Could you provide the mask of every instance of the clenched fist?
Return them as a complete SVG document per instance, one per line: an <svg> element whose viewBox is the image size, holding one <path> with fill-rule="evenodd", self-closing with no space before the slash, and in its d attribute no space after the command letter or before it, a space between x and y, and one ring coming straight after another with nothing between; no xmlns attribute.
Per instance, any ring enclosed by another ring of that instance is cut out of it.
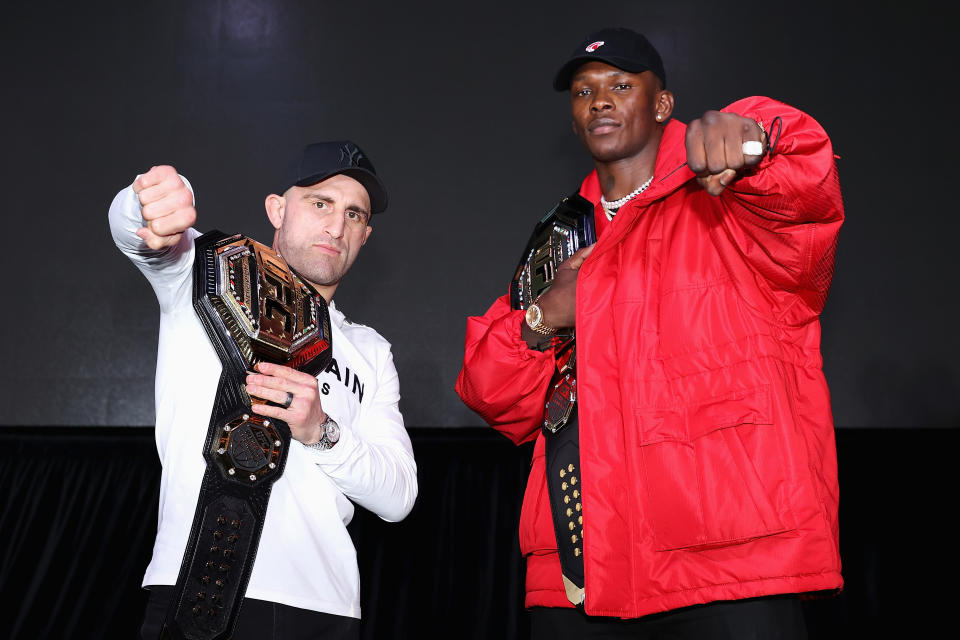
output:
<svg viewBox="0 0 960 640"><path fill-rule="evenodd" d="M717 196L734 180L742 169L760 163L766 148L766 136L756 121L738 114L708 111L702 117L692 121L687 127L685 143L689 168L698 175L698 181L709 194ZM749 146L759 145L758 153L744 153L753 150ZM745 148L743 143L750 143Z"/></svg>
<svg viewBox="0 0 960 640"><path fill-rule="evenodd" d="M137 235L152 249L160 249L177 244L182 234L195 223L197 215L193 202L193 195L172 166L155 166L135 180L132 186L140 201L145 225L137 231Z"/></svg>

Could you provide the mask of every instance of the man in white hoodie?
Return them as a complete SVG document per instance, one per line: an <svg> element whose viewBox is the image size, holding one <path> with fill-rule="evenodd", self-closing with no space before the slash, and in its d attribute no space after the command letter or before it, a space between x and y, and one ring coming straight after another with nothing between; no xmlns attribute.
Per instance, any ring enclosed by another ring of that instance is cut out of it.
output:
<svg viewBox="0 0 960 640"><path fill-rule="evenodd" d="M233 636L234 640L246 638L359 638L359 577L355 550L346 529L357 503L388 521L399 521L410 512L417 494L416 464L399 409L399 383L389 343L373 329L347 320L334 304L332 296L372 232L371 216L385 210L388 196L367 156L350 140L307 145L283 190L265 197L265 211L275 230L273 247L300 278L310 283L329 305L333 359L317 376L280 365L260 362L244 381L248 394L268 402L250 407L255 414L284 421L289 426L292 439L282 476L273 485L256 556ZM108 215L115 244L145 275L157 293L161 315L156 384L156 437L162 469L158 530L152 558L142 582L150 597L141 634L145 638L159 638L181 568L206 468L202 453L223 366L193 306L194 241L201 234L192 228L197 216L191 187L173 167L157 165L116 195Z"/></svg>

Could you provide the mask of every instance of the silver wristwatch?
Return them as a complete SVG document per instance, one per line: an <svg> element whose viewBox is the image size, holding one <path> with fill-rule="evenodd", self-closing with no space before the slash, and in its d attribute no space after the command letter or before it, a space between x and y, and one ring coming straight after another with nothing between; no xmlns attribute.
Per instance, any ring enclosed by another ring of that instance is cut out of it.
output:
<svg viewBox="0 0 960 640"><path fill-rule="evenodd" d="M328 416L326 422L322 425L323 433L320 440L314 444L304 445L308 448L318 450L326 450L330 449L339 441L340 435L340 428L336 421Z"/></svg>

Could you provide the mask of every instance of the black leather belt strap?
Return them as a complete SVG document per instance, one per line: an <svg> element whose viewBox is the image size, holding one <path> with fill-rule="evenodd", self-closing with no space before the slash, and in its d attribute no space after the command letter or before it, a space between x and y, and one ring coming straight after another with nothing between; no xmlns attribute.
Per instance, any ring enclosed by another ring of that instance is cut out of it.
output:
<svg viewBox="0 0 960 640"><path fill-rule="evenodd" d="M564 586L568 599L575 605L583 605L584 595L583 522L581 491L582 487L579 448L579 436L576 395L575 345L570 344L568 357L560 354L561 361L566 360L560 367L552 382L545 402L543 428L545 440L546 479Z"/></svg>
<svg viewBox="0 0 960 640"><path fill-rule="evenodd" d="M331 353L330 323L326 304L316 291L293 273L279 255L263 245L239 235L228 236L215 230L196 239L194 270L194 305L223 365L203 451L207 466L173 598L160 637L181 640L219 640L231 637L257 552L272 485L283 473L291 438L287 423L252 413L250 396L245 391L246 373L260 360L288 365L315 375L330 363Z"/></svg>
<svg viewBox="0 0 960 640"><path fill-rule="evenodd" d="M184 558L162 638L185 638L192 640L227 638L231 635L258 549L259 539L273 483L282 473L290 440L290 432L286 424L249 413L249 408L221 400L232 394L222 392L232 384L223 375L220 382L220 390L204 449L207 465ZM257 455L264 447L268 455ZM266 459L276 462L261 464Z"/></svg>
<svg viewBox="0 0 960 640"><path fill-rule="evenodd" d="M568 599L575 605L583 604L584 569L582 536L583 532L583 520L581 495L578 421L575 414L561 430L554 434L547 435L545 443L547 484L563 579Z"/></svg>

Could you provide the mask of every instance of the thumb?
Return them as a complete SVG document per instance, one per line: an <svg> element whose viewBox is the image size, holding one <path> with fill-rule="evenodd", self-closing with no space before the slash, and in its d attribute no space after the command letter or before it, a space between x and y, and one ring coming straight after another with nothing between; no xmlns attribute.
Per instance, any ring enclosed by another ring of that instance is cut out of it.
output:
<svg viewBox="0 0 960 640"><path fill-rule="evenodd" d="M703 177L698 177L697 179L700 185L711 195L716 196L720 195L729 184L734 181L737 175L736 169L727 169L719 173Z"/></svg>
<svg viewBox="0 0 960 640"><path fill-rule="evenodd" d="M595 244L588 245L590 246L582 248L573 254L568 260L570 267L576 269L580 267L585 260L592 252L594 250Z"/></svg>
<svg viewBox="0 0 960 640"><path fill-rule="evenodd" d="M158 175L158 167L154 166L147 171L139 175L132 184L134 192L138 194L143 191L143 190L160 182Z"/></svg>
<svg viewBox="0 0 960 640"><path fill-rule="evenodd" d="M169 236L160 236L153 232L150 228L145 226L140 228L136 231L136 235L141 238L148 247L154 250L162 249L171 246L179 241L180 234Z"/></svg>

